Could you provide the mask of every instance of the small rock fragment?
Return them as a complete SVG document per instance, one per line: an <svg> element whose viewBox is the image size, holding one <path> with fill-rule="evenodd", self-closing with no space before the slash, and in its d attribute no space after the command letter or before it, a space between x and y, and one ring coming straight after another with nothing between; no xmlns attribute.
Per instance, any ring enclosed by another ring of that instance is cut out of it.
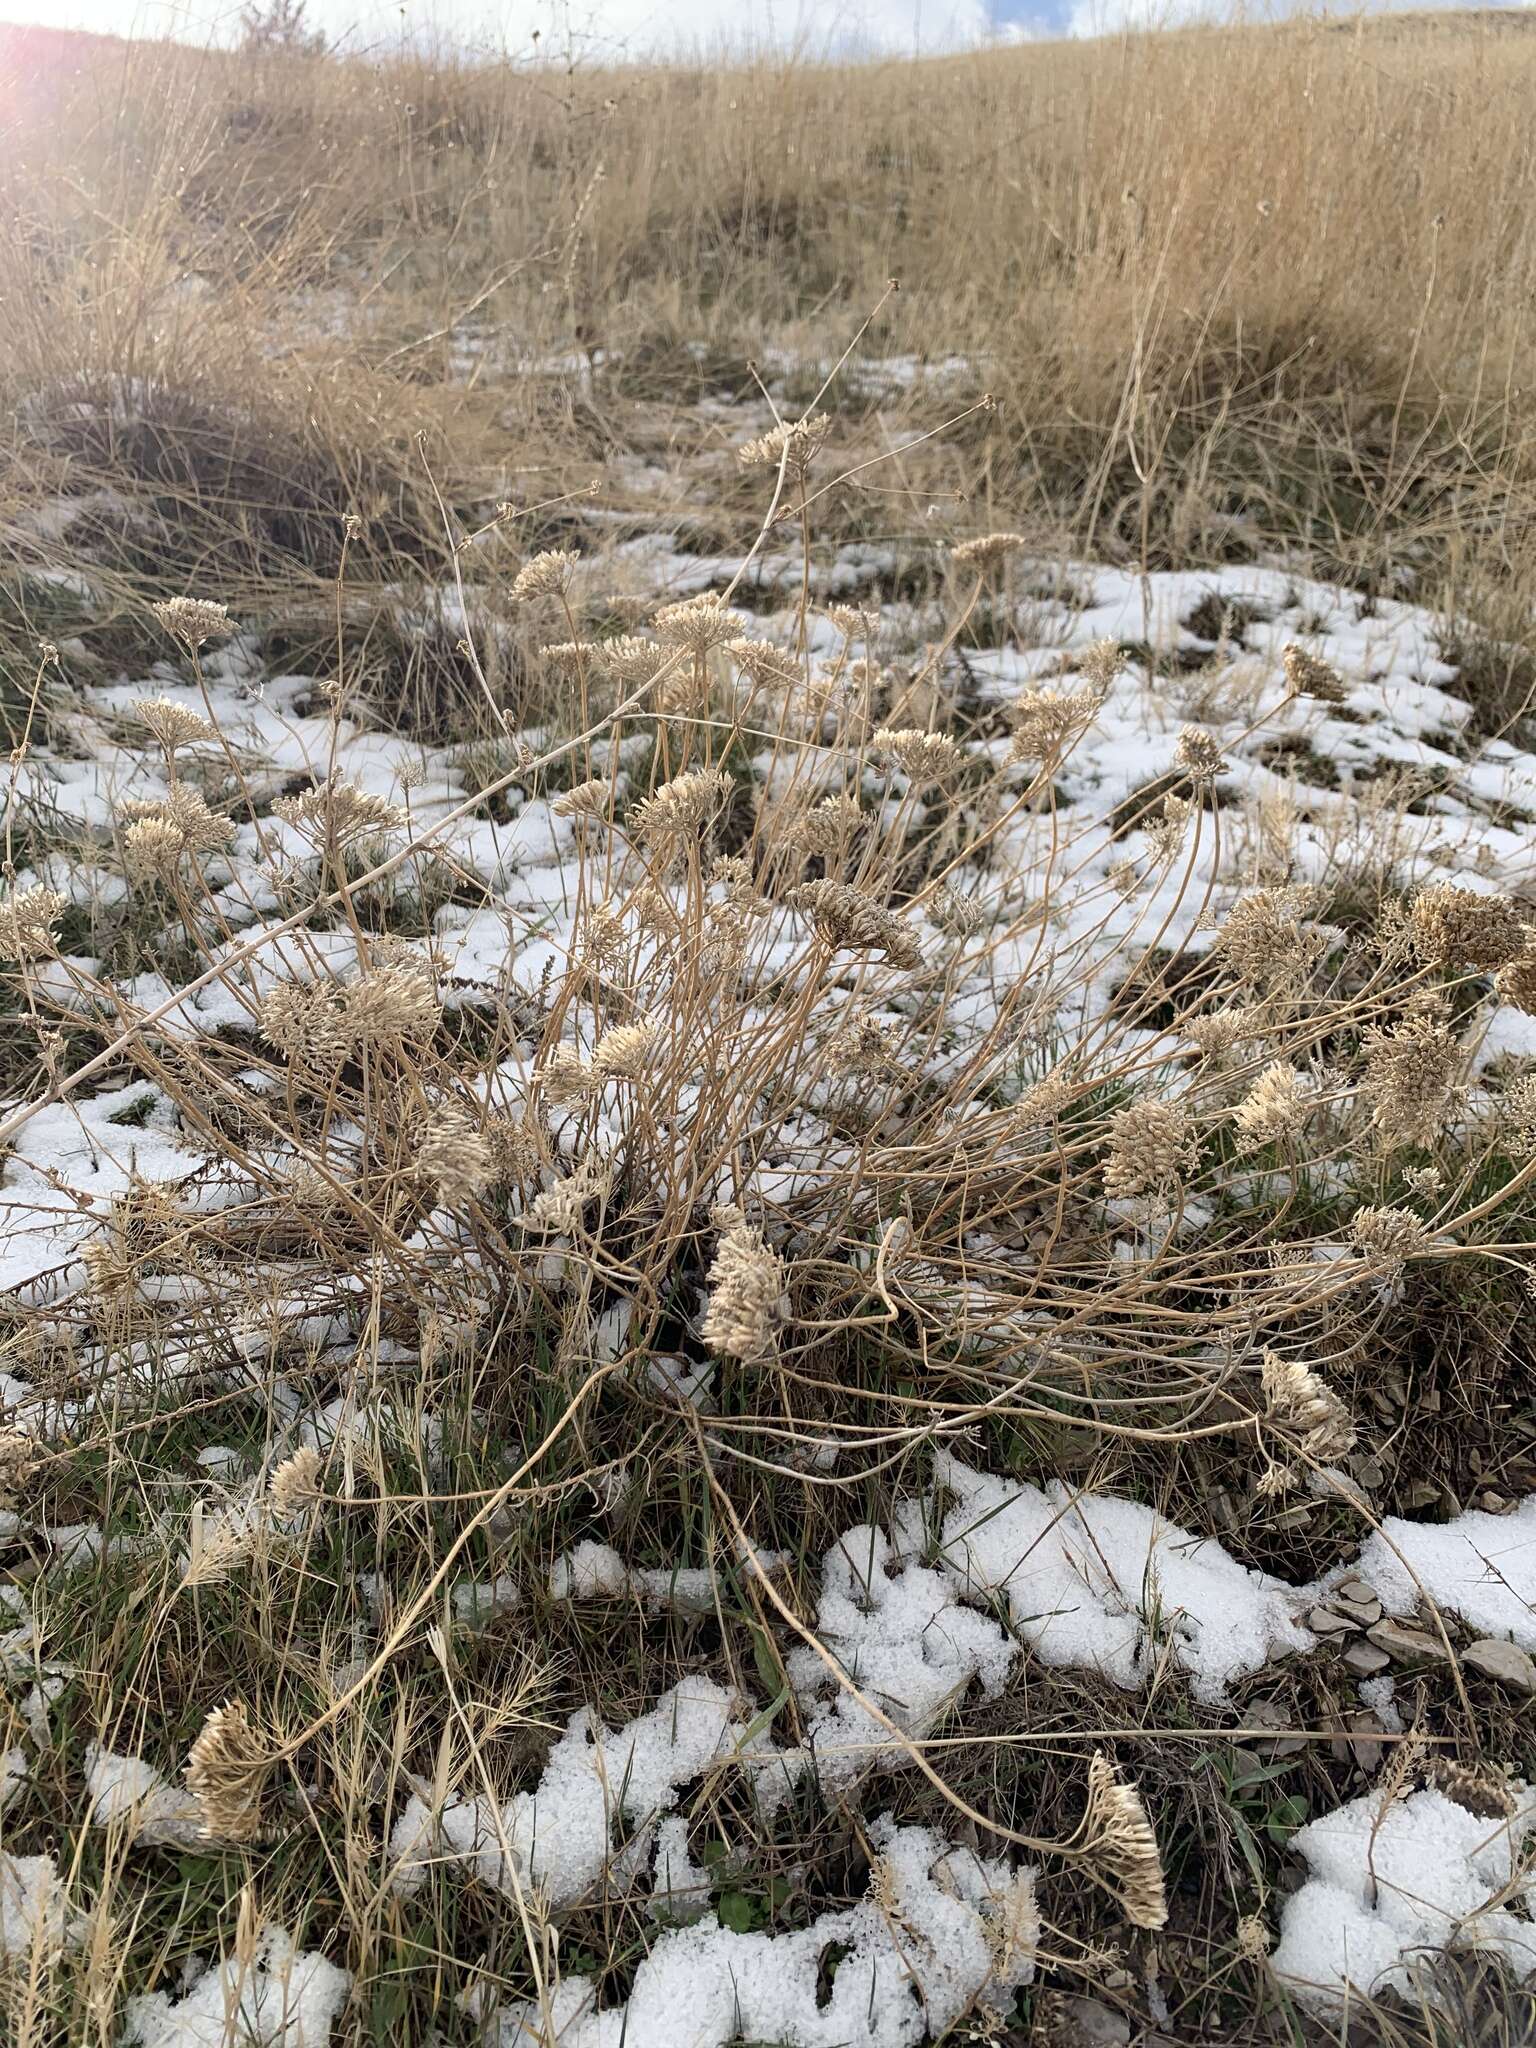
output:
<svg viewBox="0 0 1536 2048"><path fill-rule="evenodd" d="M1391 1659L1386 1651L1367 1641L1357 1641L1350 1644L1343 1654L1341 1660L1345 1667L1357 1675L1363 1677L1373 1676L1389 1667Z"/></svg>
<svg viewBox="0 0 1536 2048"><path fill-rule="evenodd" d="M1309 1611L1306 1625L1316 1633L1323 1635L1341 1635L1353 1633L1357 1626L1356 1622L1331 1608L1318 1606Z"/></svg>
<svg viewBox="0 0 1536 2048"><path fill-rule="evenodd" d="M1461 1652L1461 1662L1465 1667L1515 1690L1536 1694L1536 1661L1514 1644L1497 1638L1484 1638L1472 1643Z"/></svg>
<svg viewBox="0 0 1536 2048"><path fill-rule="evenodd" d="M1369 1641L1397 1662L1448 1661L1446 1648L1437 1636L1390 1619L1384 1619L1367 1630Z"/></svg>

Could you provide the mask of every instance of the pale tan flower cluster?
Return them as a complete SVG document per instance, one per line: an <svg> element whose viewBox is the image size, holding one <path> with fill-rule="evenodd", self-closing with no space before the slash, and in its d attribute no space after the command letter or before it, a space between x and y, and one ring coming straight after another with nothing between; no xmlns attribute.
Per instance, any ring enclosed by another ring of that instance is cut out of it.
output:
<svg viewBox="0 0 1536 2048"><path fill-rule="evenodd" d="M228 638L236 630L225 605L207 600L183 596L156 603L153 609L161 624L171 635L194 652L212 639Z"/></svg>
<svg viewBox="0 0 1536 2048"><path fill-rule="evenodd" d="M1305 921L1312 906L1312 892L1300 886L1249 891L1234 903L1217 933L1214 950L1241 982L1260 991L1274 992L1307 979L1328 945L1326 933Z"/></svg>
<svg viewBox="0 0 1536 2048"><path fill-rule="evenodd" d="M1176 766L1197 788L1211 784L1229 767L1217 740L1201 727L1186 726L1179 734L1175 750Z"/></svg>
<svg viewBox="0 0 1536 2048"><path fill-rule="evenodd" d="M1079 1854L1117 1894L1132 1925L1156 1930L1167 1923L1166 1883L1157 1840L1138 1790L1121 1780L1112 1762L1101 1752L1096 1752L1089 1765L1087 1806L1078 1834Z"/></svg>
<svg viewBox="0 0 1536 2048"><path fill-rule="evenodd" d="M184 1775L187 1788L196 1803L202 1826L209 1839L238 1843L255 1841L261 1833L263 1796L272 1761L270 1750L254 1729L244 1703L235 1698L212 1710L190 1751Z"/></svg>
<svg viewBox="0 0 1536 2048"><path fill-rule="evenodd" d="M1195 814L1195 804L1170 792L1164 798L1159 813L1143 823L1142 829L1148 841L1152 858L1159 863L1173 859L1181 846L1191 816Z"/></svg>
<svg viewBox="0 0 1536 2048"><path fill-rule="evenodd" d="M796 422L782 422L738 448L738 459L744 468L777 467L783 462L789 474L801 477L806 473L824 444L831 426L830 418L825 413L813 413Z"/></svg>
<svg viewBox="0 0 1536 2048"><path fill-rule="evenodd" d="M795 885L788 893L787 902L809 919L818 936L830 949L877 952L896 967L909 970L921 965L921 948L912 927L878 900L857 887L827 878Z"/></svg>
<svg viewBox="0 0 1536 2048"><path fill-rule="evenodd" d="M1305 696L1324 703L1335 704L1344 702L1347 696L1347 688L1337 669L1329 662L1292 642L1282 650L1282 666L1288 689L1293 696Z"/></svg>
<svg viewBox="0 0 1536 2048"><path fill-rule="evenodd" d="M1521 1075L1508 1085L1499 1099L1500 1118L1511 1150L1523 1156L1536 1155L1536 1075Z"/></svg>
<svg viewBox="0 0 1536 2048"><path fill-rule="evenodd" d="M1427 1010L1409 1015L1386 1027L1368 1026L1361 1036L1366 1067L1359 1092L1372 1107L1372 1123L1389 1147L1432 1146L1459 1097L1458 1084L1466 1055L1445 1018Z"/></svg>
<svg viewBox="0 0 1536 2048"><path fill-rule="evenodd" d="M430 962L408 953L395 958L377 957L371 971L348 983L289 980L277 982L264 996L258 1017L262 1034L293 1066L321 1070L336 1066L357 1052L398 1048L430 1039L438 1025L441 1007Z"/></svg>
<svg viewBox="0 0 1536 2048"><path fill-rule="evenodd" d="M137 701L133 707L135 715L170 758L182 747L215 738L215 729L208 721L188 708L163 698Z"/></svg>
<svg viewBox="0 0 1536 2048"><path fill-rule="evenodd" d="M599 654L603 671L628 691L635 691L654 677L666 658L665 652L655 641L639 635L626 634L600 643Z"/></svg>
<svg viewBox="0 0 1536 2048"><path fill-rule="evenodd" d="M1415 951L1427 965L1438 968L1466 968L1492 973L1517 959L1531 939L1531 928L1511 899L1442 883L1423 888L1414 898L1409 911L1408 930Z"/></svg>
<svg viewBox="0 0 1536 2048"><path fill-rule="evenodd" d="M697 836L727 801L734 786L732 777L724 770L696 769L685 773L658 787L652 794L632 807L626 818L626 829L636 841L658 847L666 847Z"/></svg>
<svg viewBox="0 0 1536 2048"><path fill-rule="evenodd" d="M1528 945L1524 951L1500 970L1496 979L1496 992L1499 1000L1530 1015L1536 1015L1536 943Z"/></svg>
<svg viewBox="0 0 1536 2048"><path fill-rule="evenodd" d="M1238 1137L1238 1151L1249 1152L1273 1144L1289 1142L1300 1135L1311 1106L1310 1095L1301 1075L1286 1061L1271 1062L1232 1114Z"/></svg>
<svg viewBox="0 0 1536 2048"><path fill-rule="evenodd" d="M279 1517L289 1517L311 1509L322 1496L320 1480L321 1460L319 1451L311 1446L303 1446L274 1468L268 1484L268 1499L272 1512Z"/></svg>
<svg viewBox="0 0 1536 2048"><path fill-rule="evenodd" d="M982 572L1014 554L1026 550L1028 543L1025 536L1011 531L999 531L957 543L951 549L951 558L956 566Z"/></svg>
<svg viewBox="0 0 1536 2048"><path fill-rule="evenodd" d="M547 550L536 554L521 567L513 582L511 594L513 602L523 603L547 596L564 596L568 591L580 558L573 550Z"/></svg>
<svg viewBox="0 0 1536 2048"><path fill-rule="evenodd" d="M1320 1463L1331 1464L1348 1453L1356 1442L1357 1430L1347 1407L1311 1366L1267 1348L1261 1359L1261 1386L1269 1419L1297 1436L1306 1455Z"/></svg>
<svg viewBox="0 0 1536 2048"><path fill-rule="evenodd" d="M708 1277L709 1298L699 1332L712 1351L749 1362L761 1362L775 1351L779 1330L789 1314L784 1263L746 1223L738 1210L716 1210L714 1220L721 1233Z"/></svg>
<svg viewBox="0 0 1536 2048"><path fill-rule="evenodd" d="M805 855L831 860L845 854L853 838L865 820L858 799L847 791L822 799L796 817L790 829L792 841Z"/></svg>
<svg viewBox="0 0 1536 2048"><path fill-rule="evenodd" d="M1104 1185L1110 1197L1119 1198L1176 1189L1198 1168L1199 1144L1187 1108L1180 1102L1162 1102L1147 1097L1115 1111L1110 1118L1109 1149L1103 1168Z"/></svg>
<svg viewBox="0 0 1536 2048"><path fill-rule="evenodd" d="M699 657L742 637L750 622L744 615L730 608L717 593L705 592L694 597L664 606L656 613L652 623L662 641L685 648Z"/></svg>
<svg viewBox="0 0 1536 2048"><path fill-rule="evenodd" d="M55 928L69 906L69 899L53 889L42 885L34 885L15 893L0 903L0 960L23 962L55 956L58 950Z"/></svg>
<svg viewBox="0 0 1536 2048"><path fill-rule="evenodd" d="M272 805L273 814L283 822L314 837L345 845L363 836L383 835L402 828L408 822L406 813L386 799L339 777L332 777L297 796L277 798Z"/></svg>
<svg viewBox="0 0 1536 2048"><path fill-rule="evenodd" d="M804 680L804 667L789 653L770 642L746 637L737 637L727 643L727 651L740 670L759 688L789 690Z"/></svg>
<svg viewBox="0 0 1536 2048"><path fill-rule="evenodd" d="M412 1164L416 1177L433 1187L438 1206L450 1209L462 1206L484 1191L496 1177L493 1149L478 1125L462 1110L452 1105L441 1105L427 1116L418 1134Z"/></svg>
<svg viewBox="0 0 1536 2048"><path fill-rule="evenodd" d="M913 729L880 728L872 737L871 746L874 753L894 766L918 789L942 782L952 775L965 758L964 751L954 739L946 734Z"/></svg>
<svg viewBox="0 0 1536 2048"><path fill-rule="evenodd" d="M607 821L614 794L613 784L607 778L593 778L582 782L559 794L552 800L551 809L555 816L569 819Z"/></svg>
<svg viewBox="0 0 1536 2048"><path fill-rule="evenodd" d="M1373 1265L1379 1265L1392 1272L1398 1269L1410 1258L1424 1251L1430 1243L1430 1232L1420 1219L1404 1208L1387 1206L1362 1206L1353 1213L1348 1226L1351 1240Z"/></svg>
<svg viewBox="0 0 1536 2048"><path fill-rule="evenodd" d="M987 907L975 895L963 894L948 884L943 884L933 893L926 907L930 921L948 936L962 940L971 936L988 922Z"/></svg>
<svg viewBox="0 0 1536 2048"><path fill-rule="evenodd" d="M1012 731L1009 758L1013 762L1050 764L1072 749L1091 723L1097 709L1097 701L1090 691L1063 692L1044 687L1023 692L1010 709L1009 720Z"/></svg>
<svg viewBox="0 0 1536 2048"><path fill-rule="evenodd" d="M123 864L129 879L171 881L183 862L230 849L236 838L234 821L213 811L200 793L176 782L163 799L133 799L119 806L119 815L126 827L123 836Z"/></svg>

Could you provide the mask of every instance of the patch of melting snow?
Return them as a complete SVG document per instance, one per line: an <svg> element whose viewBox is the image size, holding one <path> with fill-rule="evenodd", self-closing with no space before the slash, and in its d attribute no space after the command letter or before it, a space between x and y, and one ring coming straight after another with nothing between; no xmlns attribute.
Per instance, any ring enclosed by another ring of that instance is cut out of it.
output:
<svg viewBox="0 0 1536 2048"><path fill-rule="evenodd" d="M249 1956L229 1955L191 1980L179 1997L156 1991L129 2000L120 2048L231 2048L236 2041L244 2048L325 2048L351 1992L351 1975L317 1951L300 1952L288 1932L280 1926L263 1927Z"/></svg>
<svg viewBox="0 0 1536 2048"><path fill-rule="evenodd" d="M1536 1883L1525 1848L1536 1828L1536 1794L1521 1786L1512 1817L1496 1820L1471 1813L1434 1788L1389 1803L1380 1792L1353 1802L1302 1827L1290 1844L1309 1864L1308 1879L1283 1908L1281 1938L1271 1958L1274 1970L1305 2003L1323 2012L1343 2011L1351 1996L1411 1991L1414 1968L1443 1950L1472 1950L1501 1957L1519 1977L1536 1971Z"/></svg>

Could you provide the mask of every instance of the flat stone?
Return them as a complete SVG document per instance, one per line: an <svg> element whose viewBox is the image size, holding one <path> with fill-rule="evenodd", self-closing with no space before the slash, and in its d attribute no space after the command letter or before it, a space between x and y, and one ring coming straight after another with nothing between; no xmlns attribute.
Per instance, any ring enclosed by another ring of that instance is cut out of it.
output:
<svg viewBox="0 0 1536 2048"><path fill-rule="evenodd" d="M1336 1590L1338 1595L1350 1601L1365 1603L1375 1601L1377 1597L1374 1587L1367 1581L1357 1576L1343 1580Z"/></svg>
<svg viewBox="0 0 1536 2048"><path fill-rule="evenodd" d="M1381 1619L1383 1611L1379 1600L1374 1597L1367 1601L1360 1601L1345 1598L1341 1593L1337 1592L1330 1596L1333 1609L1363 1628L1367 1628Z"/></svg>
<svg viewBox="0 0 1536 2048"><path fill-rule="evenodd" d="M1369 1490L1379 1490L1385 1483L1387 1474L1385 1465L1379 1457L1371 1455L1362 1455L1351 1460L1351 1470L1360 1484Z"/></svg>
<svg viewBox="0 0 1536 2048"><path fill-rule="evenodd" d="M1377 1674L1390 1666L1391 1658L1386 1651L1367 1641L1357 1641L1351 1643L1343 1653L1341 1663L1355 1674L1363 1677Z"/></svg>
<svg viewBox="0 0 1536 2048"><path fill-rule="evenodd" d="M1068 2025L1067 2039L1073 2043L1073 2048L1121 2048L1130 2041L1131 2032L1129 2020L1098 2000L1083 1995L1067 1995L1062 2002L1062 2014Z"/></svg>
<svg viewBox="0 0 1536 2048"><path fill-rule="evenodd" d="M1536 1693L1536 1663L1529 1654L1512 1643L1500 1639L1488 1638L1473 1642L1460 1653L1463 1666L1513 1689L1528 1693Z"/></svg>
<svg viewBox="0 0 1536 2048"><path fill-rule="evenodd" d="M1445 1646L1437 1636L1390 1619L1384 1619L1366 1631L1370 1642L1397 1662L1448 1661Z"/></svg>
<svg viewBox="0 0 1536 2048"><path fill-rule="evenodd" d="M1330 1608L1318 1606L1311 1609L1307 1617L1307 1626L1318 1634L1335 1635L1353 1633L1359 1625L1352 1619Z"/></svg>
<svg viewBox="0 0 1536 2048"><path fill-rule="evenodd" d="M1285 1509L1271 1518L1270 1527L1279 1530L1304 1529L1309 1527L1313 1519L1313 1509L1303 1504L1298 1504Z"/></svg>
<svg viewBox="0 0 1536 2048"><path fill-rule="evenodd" d="M1425 1481L1417 1481L1408 1489L1405 1504L1411 1509L1422 1509L1438 1505L1440 1498L1440 1489L1436 1484Z"/></svg>
<svg viewBox="0 0 1536 2048"><path fill-rule="evenodd" d="M1386 1734L1382 1724L1375 1714L1367 1713L1350 1714L1348 1724L1351 1731L1348 1742L1349 1751L1358 1768L1367 1773L1373 1772L1380 1766L1384 1744L1371 1738Z"/></svg>

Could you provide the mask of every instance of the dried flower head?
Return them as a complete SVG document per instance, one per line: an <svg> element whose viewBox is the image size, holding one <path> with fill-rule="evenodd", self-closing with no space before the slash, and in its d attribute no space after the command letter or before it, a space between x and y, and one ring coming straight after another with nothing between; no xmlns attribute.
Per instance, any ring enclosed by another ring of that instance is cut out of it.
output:
<svg viewBox="0 0 1536 2048"><path fill-rule="evenodd" d="M547 550L536 554L523 565L513 582L511 594L513 602L522 603L546 596L564 596L568 591L580 558L573 550Z"/></svg>
<svg viewBox="0 0 1536 2048"><path fill-rule="evenodd" d="M1372 1263L1393 1271L1400 1269L1407 1259L1424 1251L1430 1243L1430 1232L1420 1219L1404 1208L1387 1206L1363 1206L1355 1210L1348 1227L1351 1240Z"/></svg>
<svg viewBox="0 0 1536 2048"><path fill-rule="evenodd" d="M731 776L723 770L697 769L686 773L661 786L631 809L625 823L631 836L641 842L661 846L699 833L729 798L734 785Z"/></svg>
<svg viewBox="0 0 1536 2048"><path fill-rule="evenodd" d="M1288 689L1292 695L1309 697L1322 702L1336 704L1345 701L1348 689L1334 665L1292 642L1282 650L1282 665Z"/></svg>
<svg viewBox="0 0 1536 2048"><path fill-rule="evenodd" d="M556 796L551 803L551 809L556 817L607 821L614 795L614 785L608 779L594 778L576 785Z"/></svg>
<svg viewBox="0 0 1536 2048"><path fill-rule="evenodd" d="M738 449L738 459L744 468L784 465L788 474L803 478L826 440L832 422L825 413L813 413L796 422L781 422L766 432L750 440Z"/></svg>
<svg viewBox="0 0 1536 2048"><path fill-rule="evenodd" d="M652 679L667 658L665 651L654 641L639 635L625 635L600 643L599 650L603 671L628 692L637 690Z"/></svg>
<svg viewBox="0 0 1536 2048"><path fill-rule="evenodd" d="M412 1165L416 1177L434 1188L437 1205L449 1209L463 1205L482 1192L496 1178L492 1148L480 1130L462 1110L446 1105L434 1109L422 1126Z"/></svg>
<svg viewBox="0 0 1536 2048"><path fill-rule="evenodd" d="M1196 809L1192 802L1173 793L1165 796L1159 813L1142 825L1153 859L1160 862L1173 859L1182 844L1189 821Z"/></svg>
<svg viewBox="0 0 1536 2048"><path fill-rule="evenodd" d="M1528 945L1524 951L1499 971L1495 985L1498 1000L1531 1015L1536 1015L1536 943Z"/></svg>
<svg viewBox="0 0 1536 2048"><path fill-rule="evenodd" d="M808 917L820 939L833 950L877 951L898 968L913 969L921 963L921 950L915 933L906 922L864 890L828 878L799 884L787 892L789 905Z"/></svg>
<svg viewBox="0 0 1536 2048"><path fill-rule="evenodd" d="M948 936L963 939L970 937L988 921L989 912L981 900L975 895L961 893L948 884L942 884L933 894L926 907L928 917L937 928Z"/></svg>
<svg viewBox="0 0 1536 2048"><path fill-rule="evenodd" d="M1506 1776L1491 1765L1465 1764L1444 1756L1430 1758L1428 1766L1430 1776L1444 1794L1465 1810L1481 1818L1495 1822L1510 1819L1518 1810L1518 1799Z"/></svg>
<svg viewBox="0 0 1536 2048"><path fill-rule="evenodd" d="M1492 973L1520 957L1532 935L1512 899L1441 883L1422 889L1413 900L1408 919L1409 938L1417 954L1429 966L1442 969L1465 968Z"/></svg>
<svg viewBox="0 0 1536 2048"><path fill-rule="evenodd" d="M1009 757L1011 761L1051 763L1072 749L1091 723L1098 705L1090 691L1064 693L1046 687L1023 692L1008 713L1012 734Z"/></svg>
<svg viewBox="0 0 1536 2048"><path fill-rule="evenodd" d="M1505 1088L1498 1101L1499 1115L1510 1150L1520 1156L1536 1156L1536 1075L1527 1074L1517 1077Z"/></svg>
<svg viewBox="0 0 1536 2048"><path fill-rule="evenodd" d="M900 771L918 789L946 780L965 759L964 751L950 735L914 729L879 728L872 737L872 750Z"/></svg>
<svg viewBox="0 0 1536 2048"><path fill-rule="evenodd" d="M654 616L653 625L660 638L671 644L684 647L699 656L742 637L750 622L744 615L730 608L717 593L705 592L694 597L664 606Z"/></svg>
<svg viewBox="0 0 1536 2048"><path fill-rule="evenodd" d="M957 543L951 549L951 559L956 566L982 572L1010 556L1027 548L1028 543L1024 535L1008 531L999 531Z"/></svg>
<svg viewBox="0 0 1536 2048"><path fill-rule="evenodd" d="M542 665L554 674L565 679L595 678L607 672L606 648L598 643L576 640L545 644L539 651L539 659Z"/></svg>
<svg viewBox="0 0 1536 2048"><path fill-rule="evenodd" d="M201 1824L208 1838L236 1843L252 1841L260 1835L262 1799L273 1758L253 1728L244 1704L235 1698L211 1711L189 1754L184 1774L186 1785L196 1803Z"/></svg>
<svg viewBox="0 0 1536 2048"><path fill-rule="evenodd" d="M715 1352L754 1363L770 1356L776 1345L778 1331L788 1314L784 1265L736 1211L722 1217L717 1213L717 1228L724 1223L709 1274L709 1299L701 1325L702 1340Z"/></svg>
<svg viewBox="0 0 1536 2048"><path fill-rule="evenodd" d="M1428 1011L1411 1014L1386 1027L1369 1027L1361 1034L1366 1066L1360 1093L1373 1106L1373 1123L1388 1146L1429 1146L1434 1142L1459 1095L1458 1082L1465 1053L1445 1019Z"/></svg>
<svg viewBox="0 0 1536 2048"><path fill-rule="evenodd" d="M334 775L296 797L280 797L272 803L273 814L285 823L317 840L326 838L341 846L365 835L380 835L403 828L409 820L406 813L380 796Z"/></svg>
<svg viewBox="0 0 1536 2048"><path fill-rule="evenodd" d="M154 604L155 614L168 633L194 652L210 640L229 637L235 630L224 604L188 597L178 597Z"/></svg>
<svg viewBox="0 0 1536 2048"><path fill-rule="evenodd" d="M738 637L727 643L727 652L736 664L755 686L765 689L791 689L804 680L804 667L793 655L769 642L752 638Z"/></svg>
<svg viewBox="0 0 1536 2048"><path fill-rule="evenodd" d="M1212 783L1228 769L1228 764L1216 739L1201 727L1187 726L1181 730L1176 744L1175 755L1177 768L1198 788Z"/></svg>
<svg viewBox="0 0 1536 2048"><path fill-rule="evenodd" d="M215 738L215 729L207 720L188 708L166 699L139 700L133 707L136 716L170 758L180 747Z"/></svg>
<svg viewBox="0 0 1536 2048"><path fill-rule="evenodd" d="M1269 1420L1297 1435L1306 1454L1320 1463L1333 1463L1353 1449L1358 1434L1348 1408L1309 1365L1268 1348L1261 1359L1261 1385Z"/></svg>
<svg viewBox="0 0 1536 2048"><path fill-rule="evenodd" d="M69 907L69 899L53 889L39 884L16 892L0 904L0 959L22 962L55 956L58 950L55 927Z"/></svg>
<svg viewBox="0 0 1536 2048"><path fill-rule="evenodd" d="M1233 1120L1238 1136L1238 1150L1243 1153L1296 1138L1303 1129L1311 1104L1302 1076L1287 1062L1278 1061L1269 1065L1234 1111Z"/></svg>
<svg viewBox="0 0 1536 2048"><path fill-rule="evenodd" d="M1311 891L1301 887L1251 890L1233 904L1217 934L1213 951L1228 964L1240 981L1260 991L1273 992L1302 981L1312 972L1327 945L1326 933L1303 921L1313 904Z"/></svg>
<svg viewBox="0 0 1536 2048"><path fill-rule="evenodd" d="M268 1483L267 1498L272 1515L285 1519L312 1507L323 1496L320 1482L321 1460L319 1451L311 1446L303 1446L274 1468Z"/></svg>
<svg viewBox="0 0 1536 2048"><path fill-rule="evenodd" d="M1102 1170L1106 1191L1113 1198L1127 1197L1177 1188L1197 1169L1199 1148L1187 1108L1180 1102L1161 1102L1147 1097L1115 1111L1110 1118L1109 1150Z"/></svg>
<svg viewBox="0 0 1536 2048"><path fill-rule="evenodd" d="M788 834L791 843L806 855L828 859L844 854L863 822L864 816L856 796L843 792L818 801L793 821Z"/></svg>
<svg viewBox="0 0 1536 2048"><path fill-rule="evenodd" d="M1125 662L1119 643L1105 636L1091 643L1078 665L1080 673L1096 701L1102 703L1120 674Z"/></svg>
<svg viewBox="0 0 1536 2048"><path fill-rule="evenodd" d="M591 1072L600 1081L621 1080L638 1082L652 1069L660 1031L655 1021L643 1021L614 1026L600 1038L593 1050L590 1065Z"/></svg>
<svg viewBox="0 0 1536 2048"><path fill-rule="evenodd" d="M1119 1894L1124 1912L1133 1925L1155 1929L1167 1924L1165 1877L1156 1838L1137 1788L1122 1781L1107 1756L1098 1751L1090 1761L1086 1810L1076 1838L1079 1855Z"/></svg>

